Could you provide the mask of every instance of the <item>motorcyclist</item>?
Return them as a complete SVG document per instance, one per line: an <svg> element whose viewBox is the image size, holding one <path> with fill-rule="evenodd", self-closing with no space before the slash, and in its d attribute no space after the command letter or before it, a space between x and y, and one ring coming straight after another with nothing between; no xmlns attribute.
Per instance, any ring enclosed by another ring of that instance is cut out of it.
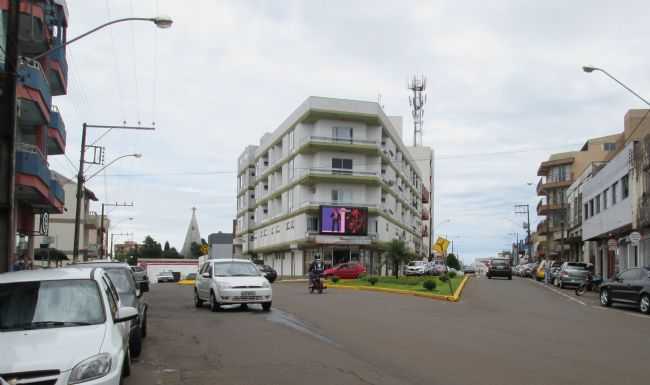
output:
<svg viewBox="0 0 650 385"><path fill-rule="evenodd" d="M319 255L316 255L314 261L310 264L309 269L309 273L310 281L313 287L313 285L317 279L321 276L324 270L324 266Z"/></svg>

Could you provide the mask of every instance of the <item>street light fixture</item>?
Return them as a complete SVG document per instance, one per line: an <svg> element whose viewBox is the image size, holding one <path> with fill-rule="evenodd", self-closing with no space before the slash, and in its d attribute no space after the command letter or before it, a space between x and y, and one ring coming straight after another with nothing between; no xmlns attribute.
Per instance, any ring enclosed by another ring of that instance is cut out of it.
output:
<svg viewBox="0 0 650 385"><path fill-rule="evenodd" d="M628 91L644 102L646 104L650 106L650 102L641 96L629 87L610 74L605 70L604 69L592 66L583 66L582 68L585 73L591 73L595 71L597 71L601 72L616 82Z"/></svg>
<svg viewBox="0 0 650 385"><path fill-rule="evenodd" d="M121 156L113 160L106 165L95 172L95 173L88 177L84 179L84 182L87 182L94 177L116 162L121 159L128 157L133 157L138 159L142 157L142 154L138 153L134 153L136 154L129 154Z"/></svg>
<svg viewBox="0 0 650 385"><path fill-rule="evenodd" d="M56 50L60 49L97 31L111 25L118 23L130 21L144 21L153 22L158 28L165 29L170 28L173 22L171 18L167 16L160 16L153 18L145 18L133 17L117 19L103 24L84 33L76 37L71 39L60 45L54 47L40 54L33 57L34 60L38 60L39 58L43 57Z"/></svg>

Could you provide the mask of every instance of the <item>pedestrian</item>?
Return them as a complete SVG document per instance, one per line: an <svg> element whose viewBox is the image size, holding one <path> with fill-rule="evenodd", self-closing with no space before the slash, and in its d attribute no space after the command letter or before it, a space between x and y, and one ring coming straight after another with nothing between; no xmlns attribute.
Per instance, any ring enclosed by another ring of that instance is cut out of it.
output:
<svg viewBox="0 0 650 385"><path fill-rule="evenodd" d="M545 260L544 267L544 276L545 284L550 284L551 276L551 271L550 267L551 265L550 260Z"/></svg>

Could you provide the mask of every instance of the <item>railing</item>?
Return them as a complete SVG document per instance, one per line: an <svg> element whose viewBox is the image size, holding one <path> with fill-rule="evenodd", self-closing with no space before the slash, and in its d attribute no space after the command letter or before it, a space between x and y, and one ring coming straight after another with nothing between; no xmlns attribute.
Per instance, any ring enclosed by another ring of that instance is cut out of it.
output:
<svg viewBox="0 0 650 385"><path fill-rule="evenodd" d="M65 203L65 193L63 188L55 178L51 172L50 175L50 182L49 184L50 190L55 198L61 203Z"/></svg>
<svg viewBox="0 0 650 385"><path fill-rule="evenodd" d="M423 185L421 194L422 198L422 203L427 204L429 203L430 199L430 194L428 190Z"/></svg>
<svg viewBox="0 0 650 385"><path fill-rule="evenodd" d="M48 165L43 155L37 147L33 145L22 143L18 143L16 147L16 171L21 173L38 177L45 185L49 186L51 175L48 169Z"/></svg>
<svg viewBox="0 0 650 385"><path fill-rule="evenodd" d="M41 66L38 62L28 58L22 57L19 65L18 76L21 82L26 86L35 89L39 91L43 100L48 108L51 106L51 98L52 100L49 84Z"/></svg>
<svg viewBox="0 0 650 385"><path fill-rule="evenodd" d="M422 215L422 219L425 220L429 220L430 218L429 211L424 209L423 208Z"/></svg>
<svg viewBox="0 0 650 385"><path fill-rule="evenodd" d="M304 169L296 170L296 176L313 175L334 175L357 176L378 176L380 171L376 170L372 171L357 169L350 169L328 168L308 168Z"/></svg>
<svg viewBox="0 0 650 385"><path fill-rule="evenodd" d="M349 138L329 137L323 136L307 136L302 139L300 143L304 144L308 142L336 143L347 144L365 144L378 145L378 141L362 139Z"/></svg>

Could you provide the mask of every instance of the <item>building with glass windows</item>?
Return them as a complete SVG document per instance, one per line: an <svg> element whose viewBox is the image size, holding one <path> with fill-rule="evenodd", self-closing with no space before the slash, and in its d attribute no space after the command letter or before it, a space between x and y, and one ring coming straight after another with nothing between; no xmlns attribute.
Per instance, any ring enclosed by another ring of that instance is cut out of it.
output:
<svg viewBox="0 0 650 385"><path fill-rule="evenodd" d="M423 214L423 201L428 203L430 195L426 189L421 172L409 150L402 141L402 118L387 116L378 103L362 101L316 97L308 97L274 132L264 134L257 145L249 145L238 158L237 193L237 211L235 235L235 253L262 260L284 276L297 276L305 274L308 265L318 254L328 266L353 261L362 263L369 272L378 273L380 268L380 244L395 239L403 240L410 251L421 257L428 256L428 245L423 245L423 238L429 237L428 216Z"/></svg>

